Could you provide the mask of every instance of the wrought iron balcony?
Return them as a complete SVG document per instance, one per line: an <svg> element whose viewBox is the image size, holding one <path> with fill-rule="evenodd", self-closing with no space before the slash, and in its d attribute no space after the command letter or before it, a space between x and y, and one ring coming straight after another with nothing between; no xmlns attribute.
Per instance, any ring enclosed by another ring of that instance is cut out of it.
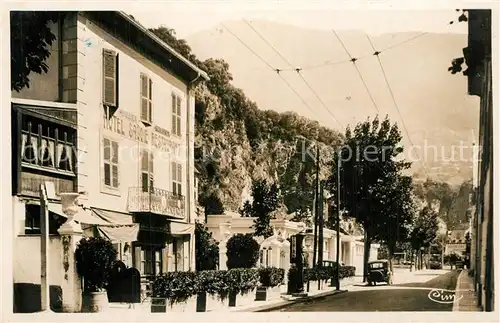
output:
<svg viewBox="0 0 500 323"><path fill-rule="evenodd" d="M185 197L165 190L153 187L149 191L145 191L142 187L130 187L128 194L128 212L148 212L172 217L182 219L185 217Z"/></svg>

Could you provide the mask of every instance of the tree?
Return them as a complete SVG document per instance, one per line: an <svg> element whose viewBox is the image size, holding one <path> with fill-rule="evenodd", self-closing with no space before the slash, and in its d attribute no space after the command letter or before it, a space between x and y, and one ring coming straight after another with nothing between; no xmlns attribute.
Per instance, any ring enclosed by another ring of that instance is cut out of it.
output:
<svg viewBox="0 0 500 323"><path fill-rule="evenodd" d="M391 270L392 272L393 266L392 259L398 243L402 243L408 241L415 214L415 208L412 191L413 186L411 177L402 175L394 172L393 176L388 176L381 180L379 185L375 186L374 192L375 198L372 205L372 210L381 217L373 224L377 226L374 230L374 238L386 242L388 258Z"/></svg>
<svg viewBox="0 0 500 323"><path fill-rule="evenodd" d="M51 54L50 48L57 37L50 31L49 22L57 22L62 14L61 12L47 11L11 11L10 39L11 53L11 90L20 91L31 84L29 76L32 72L40 74L47 73L49 67L45 62Z"/></svg>
<svg viewBox="0 0 500 323"><path fill-rule="evenodd" d="M259 251L260 247L257 241L254 239L252 234L235 234L228 240L226 245L227 249L227 269L238 268L251 268L255 266L259 258Z"/></svg>
<svg viewBox="0 0 500 323"><path fill-rule="evenodd" d="M391 181L400 172L409 168L411 164L403 160L395 160L403 152L403 148L400 144L402 137L397 124L391 124L387 116L381 123L376 116L373 121L368 120L357 124L352 132L348 126L346 131L344 144L341 149L335 152L333 157L331 175L327 182L328 190L337 197L337 168L340 162L341 171L340 178L341 200L340 205L335 205L335 209L340 207L341 210L345 211L347 216L353 218L362 225L365 233L364 258L364 277L366 278L371 241L376 238L379 229L386 220L386 214L383 207L374 207L377 203L382 206L385 202L384 192L393 192Z"/></svg>
<svg viewBox="0 0 500 323"><path fill-rule="evenodd" d="M414 224L414 226L410 234L410 240L413 250L418 252L422 247L426 248L430 247L431 242L433 242L437 236L438 232L438 214L433 210L429 207L425 206L419 213Z"/></svg>
<svg viewBox="0 0 500 323"><path fill-rule="evenodd" d="M202 223L197 222L195 225L195 241L196 269L197 271L208 270L216 270L219 262L219 248L212 235Z"/></svg>
<svg viewBox="0 0 500 323"><path fill-rule="evenodd" d="M245 202L243 209L239 211L245 216L250 217L257 217L254 221L254 236L263 236L265 239L273 234L273 230L270 224L271 217L273 212L278 209L280 196L277 184L275 183L269 185L265 179L260 181L255 181L252 186L252 192L251 194L253 199L252 203L248 202Z"/></svg>

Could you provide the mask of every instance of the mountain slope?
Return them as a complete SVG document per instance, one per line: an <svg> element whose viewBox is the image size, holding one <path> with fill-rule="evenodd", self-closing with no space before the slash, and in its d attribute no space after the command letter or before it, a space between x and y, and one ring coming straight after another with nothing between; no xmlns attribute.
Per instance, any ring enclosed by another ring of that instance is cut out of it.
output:
<svg viewBox="0 0 500 323"><path fill-rule="evenodd" d="M359 76L333 32L307 29L265 21L250 21L251 27L242 21L227 22L214 29L195 34L187 39L194 53L202 60L209 57L222 58L230 64L235 86L243 89L248 97L262 110L291 111L318 121L323 125L341 131L348 125L379 113L383 115L387 114L402 126L401 119L391 97L391 93L385 82L383 73L365 34L357 31L343 31L338 33L344 44L353 57L360 57L357 65L377 106L377 111ZM419 157L425 160L426 169L434 179L458 184L471 177L470 142L477 132L478 118L478 100L466 95L466 77L459 75L451 75L447 70L451 60L461 54L461 49L466 46L466 35L444 34L396 33L380 35L371 39L376 49L382 51L380 59L396 102L410 136L411 143L403 129L405 147L416 146L412 159ZM415 162L413 170L421 177L425 175L419 162ZM252 28L258 31L285 59L276 53ZM468 146L459 157L457 148L462 142ZM308 105L289 88L287 81ZM304 81L319 95L320 101ZM293 69L297 67L302 68L300 75ZM282 69L279 76L272 68ZM332 114L340 121L341 126L335 122ZM455 154L454 160L449 160L453 150ZM269 66L256 56L252 51L261 57ZM241 41L251 48L245 47Z"/></svg>

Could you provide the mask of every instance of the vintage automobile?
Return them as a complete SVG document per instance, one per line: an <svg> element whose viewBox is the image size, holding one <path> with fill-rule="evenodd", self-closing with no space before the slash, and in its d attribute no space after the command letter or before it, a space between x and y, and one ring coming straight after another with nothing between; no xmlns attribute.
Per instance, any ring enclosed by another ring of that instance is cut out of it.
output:
<svg viewBox="0 0 500 323"><path fill-rule="evenodd" d="M392 282L392 277L393 273L390 271L389 264L389 260L377 260L368 262L368 278L367 276L368 285L376 285L377 282L384 282L391 286Z"/></svg>

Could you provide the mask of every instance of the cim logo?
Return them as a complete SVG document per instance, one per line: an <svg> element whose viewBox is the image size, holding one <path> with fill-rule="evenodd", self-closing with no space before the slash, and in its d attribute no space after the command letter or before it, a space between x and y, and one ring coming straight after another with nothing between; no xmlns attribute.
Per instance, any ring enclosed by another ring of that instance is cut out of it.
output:
<svg viewBox="0 0 500 323"><path fill-rule="evenodd" d="M438 303L445 304L450 304L455 302L461 299L464 296L460 296L457 300L455 293L455 291L444 290L440 289L434 289L429 292L428 297L430 300Z"/></svg>

